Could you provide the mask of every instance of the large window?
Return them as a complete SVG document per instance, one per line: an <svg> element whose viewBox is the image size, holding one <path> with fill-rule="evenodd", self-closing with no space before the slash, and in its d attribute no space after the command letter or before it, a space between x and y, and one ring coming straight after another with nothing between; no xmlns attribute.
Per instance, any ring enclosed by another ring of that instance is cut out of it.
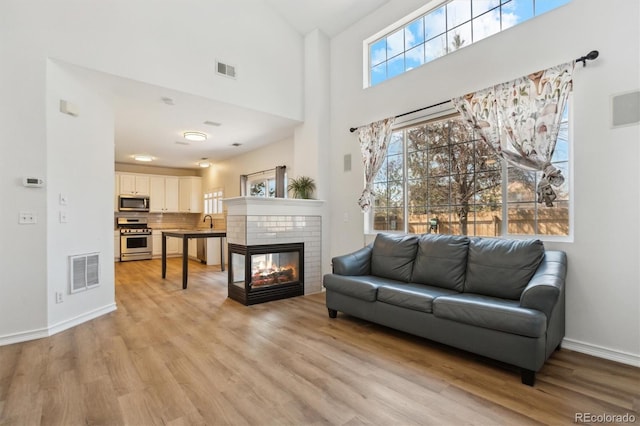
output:
<svg viewBox="0 0 640 426"><path fill-rule="evenodd" d="M375 180L374 187L374 204L369 216L369 231L397 231L413 233L428 233L459 234L473 236L538 235L567 237L570 233L569 149L568 116L566 110L552 163L565 175L565 185L555 192L559 195L552 208L536 202L536 187L542 172L530 172L506 165L484 141L457 115L397 129L392 135L387 157Z"/></svg>
<svg viewBox="0 0 640 426"><path fill-rule="evenodd" d="M368 57L366 86L372 86L497 33L569 2L571 0L450 0L440 3L439 7L434 8L407 23L403 20L381 35L365 42Z"/></svg>
<svg viewBox="0 0 640 426"><path fill-rule="evenodd" d="M253 179L248 181L248 185L249 189L248 192L250 196L261 197L274 198L276 195L276 181L275 177L262 177Z"/></svg>

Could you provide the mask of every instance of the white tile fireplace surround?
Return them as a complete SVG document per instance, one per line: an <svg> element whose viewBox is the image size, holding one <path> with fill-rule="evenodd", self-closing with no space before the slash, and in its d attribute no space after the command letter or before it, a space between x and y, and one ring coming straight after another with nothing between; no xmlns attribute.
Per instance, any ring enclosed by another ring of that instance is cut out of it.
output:
<svg viewBox="0 0 640 426"><path fill-rule="evenodd" d="M236 197L223 200L227 213L227 243L247 246L256 245L296 243L304 243L304 295L322 291L321 257L322 253L322 214L324 201L318 200L309 200L254 197Z"/></svg>

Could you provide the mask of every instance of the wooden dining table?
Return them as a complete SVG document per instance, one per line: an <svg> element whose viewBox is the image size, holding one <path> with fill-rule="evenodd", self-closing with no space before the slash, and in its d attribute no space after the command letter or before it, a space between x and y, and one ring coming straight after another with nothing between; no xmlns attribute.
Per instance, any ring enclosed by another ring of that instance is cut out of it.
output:
<svg viewBox="0 0 640 426"><path fill-rule="evenodd" d="M220 242L220 260L221 270L225 271L224 254L224 240L226 237L226 231L216 231L209 229L197 229L193 230L184 230L162 231L162 279L166 278L166 270L167 264L166 260L167 252L167 237L182 238L182 285L183 289L187 289L188 275L188 241L192 238L219 238Z"/></svg>

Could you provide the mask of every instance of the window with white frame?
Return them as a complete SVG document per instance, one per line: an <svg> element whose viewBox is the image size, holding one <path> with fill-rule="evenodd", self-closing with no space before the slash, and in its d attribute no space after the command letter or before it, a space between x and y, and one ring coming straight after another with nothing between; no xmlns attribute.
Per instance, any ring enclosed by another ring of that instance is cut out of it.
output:
<svg viewBox="0 0 640 426"><path fill-rule="evenodd" d="M274 198L276 195L276 180L275 176L263 176L248 180L247 184L248 186L248 195L256 197L261 197Z"/></svg>
<svg viewBox="0 0 640 426"><path fill-rule="evenodd" d="M365 41L366 67L365 87L370 87L452 52L521 23L567 3L571 0L443 0L436 7L431 6L424 14L421 10L393 25L387 30Z"/></svg>
<svg viewBox="0 0 640 426"><path fill-rule="evenodd" d="M204 214L223 214L223 201L224 196L222 188L218 188L205 193L204 194Z"/></svg>
<svg viewBox="0 0 640 426"><path fill-rule="evenodd" d="M556 192L558 197L551 208L536 202L536 186L543 172L529 172L507 165L457 114L396 129L392 135L385 161L374 182L374 203L368 215L367 232L392 231L415 233L437 233L476 236L498 236L521 235L565 238L570 236L570 145L567 107L564 113L552 163L565 177L565 184Z"/></svg>

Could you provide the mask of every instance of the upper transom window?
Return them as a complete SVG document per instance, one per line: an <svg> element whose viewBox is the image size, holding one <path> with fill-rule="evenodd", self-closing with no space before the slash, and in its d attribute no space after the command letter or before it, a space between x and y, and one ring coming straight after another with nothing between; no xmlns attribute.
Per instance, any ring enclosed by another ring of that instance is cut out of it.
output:
<svg viewBox="0 0 640 426"><path fill-rule="evenodd" d="M393 25L390 30L365 41L365 50L368 57L365 81L365 87L373 86L412 69L525 21L569 2L571 0L448 0L440 4L414 19L412 15Z"/></svg>

